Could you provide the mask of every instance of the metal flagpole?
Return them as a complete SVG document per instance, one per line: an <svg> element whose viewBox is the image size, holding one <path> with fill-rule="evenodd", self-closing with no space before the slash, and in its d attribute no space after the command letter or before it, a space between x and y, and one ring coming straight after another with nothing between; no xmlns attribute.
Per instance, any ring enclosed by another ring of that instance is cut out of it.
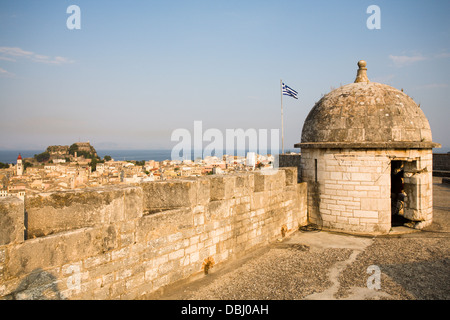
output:
<svg viewBox="0 0 450 320"><path fill-rule="evenodd" d="M282 134L281 132L282 138L282 154L284 154L284 134L283 117L283 96L282 85L282 81L280 78L280 82L281 100L281 126Z"/></svg>

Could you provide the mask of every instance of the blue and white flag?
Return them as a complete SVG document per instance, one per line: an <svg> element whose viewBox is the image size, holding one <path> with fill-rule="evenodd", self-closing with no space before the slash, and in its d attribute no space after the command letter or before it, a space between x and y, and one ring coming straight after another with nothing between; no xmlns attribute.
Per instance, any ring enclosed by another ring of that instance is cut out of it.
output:
<svg viewBox="0 0 450 320"><path fill-rule="evenodd" d="M296 99L298 99L297 94L298 96L298 92L294 90L288 86L283 83L282 84L282 91L283 95L285 95L290 96Z"/></svg>

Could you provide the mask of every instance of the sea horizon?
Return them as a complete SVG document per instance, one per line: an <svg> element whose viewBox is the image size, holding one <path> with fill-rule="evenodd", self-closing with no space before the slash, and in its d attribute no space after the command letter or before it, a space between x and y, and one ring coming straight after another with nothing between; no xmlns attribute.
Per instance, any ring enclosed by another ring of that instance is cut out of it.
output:
<svg viewBox="0 0 450 320"><path fill-rule="evenodd" d="M96 150L99 157L103 159L104 156L108 155L117 161L140 161L144 160L147 161L152 160L157 161L172 160L171 154L173 153L171 149L120 149L99 149ZM0 150L0 162L5 163L16 163L18 155L21 154L22 158L33 158L35 154L43 153L45 150L18 150ZM183 159L195 160L194 155L195 157L194 151L192 151L190 157L183 155ZM234 150L234 155L244 155L251 150L243 152L239 150ZM299 150L293 148L291 149L286 149L285 152L299 152ZM227 154L226 150L224 150L217 156L221 156ZM279 153L282 153L280 149Z"/></svg>
<svg viewBox="0 0 450 320"><path fill-rule="evenodd" d="M172 160L171 157L172 149L112 149L114 150L107 149L96 150L98 155L102 160L107 154L117 161L140 161L144 160L147 161L152 160L157 161ZM32 158L36 154L44 152L46 150L0 150L0 163L16 163L18 155L21 154L22 158ZM446 153L450 152L450 148L446 147L438 148L433 149L433 153ZM286 149L285 152L298 152L301 150L294 148L290 149ZM182 157L186 159L194 160L194 151L192 151L190 157ZM243 153L238 150L234 150L234 155L242 155ZM218 156L227 154L225 149ZM246 150L244 154L245 154L250 150ZM282 153L280 149L279 153Z"/></svg>

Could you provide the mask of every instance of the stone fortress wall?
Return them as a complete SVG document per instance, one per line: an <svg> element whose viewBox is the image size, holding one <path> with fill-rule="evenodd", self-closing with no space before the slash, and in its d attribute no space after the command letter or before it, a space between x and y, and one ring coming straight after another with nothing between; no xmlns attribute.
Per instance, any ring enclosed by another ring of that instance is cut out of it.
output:
<svg viewBox="0 0 450 320"><path fill-rule="evenodd" d="M290 233L307 224L307 192L306 183L297 183L297 168L282 168L269 174L259 172L203 177L194 179L144 183L133 186L104 187L86 190L48 193L27 197L25 203L14 197L0 199L0 299L139 299L177 281L202 276L207 268L229 261Z"/></svg>
<svg viewBox="0 0 450 320"><path fill-rule="evenodd" d="M434 176L443 177L450 177L450 153L433 153L433 174Z"/></svg>

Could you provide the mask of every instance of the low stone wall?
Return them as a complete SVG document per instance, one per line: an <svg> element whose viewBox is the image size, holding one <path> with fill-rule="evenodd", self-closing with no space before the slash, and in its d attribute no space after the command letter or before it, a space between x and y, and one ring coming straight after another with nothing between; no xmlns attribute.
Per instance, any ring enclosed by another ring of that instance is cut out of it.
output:
<svg viewBox="0 0 450 320"><path fill-rule="evenodd" d="M284 168L271 175L260 172L148 183L131 186L106 187L87 190L41 194L27 198L25 204L21 201L12 197L0 199L0 296L4 299L140 299L171 283L204 275L205 268L226 262L294 231L307 223L306 183L298 184L296 168Z"/></svg>
<svg viewBox="0 0 450 320"><path fill-rule="evenodd" d="M433 153L433 176L444 177L450 177L450 153Z"/></svg>
<svg viewBox="0 0 450 320"><path fill-rule="evenodd" d="M433 166L434 170L450 171L450 153L433 153Z"/></svg>
<svg viewBox="0 0 450 320"><path fill-rule="evenodd" d="M297 169L297 181L301 183L301 154L280 154L279 157L279 167L296 167Z"/></svg>

